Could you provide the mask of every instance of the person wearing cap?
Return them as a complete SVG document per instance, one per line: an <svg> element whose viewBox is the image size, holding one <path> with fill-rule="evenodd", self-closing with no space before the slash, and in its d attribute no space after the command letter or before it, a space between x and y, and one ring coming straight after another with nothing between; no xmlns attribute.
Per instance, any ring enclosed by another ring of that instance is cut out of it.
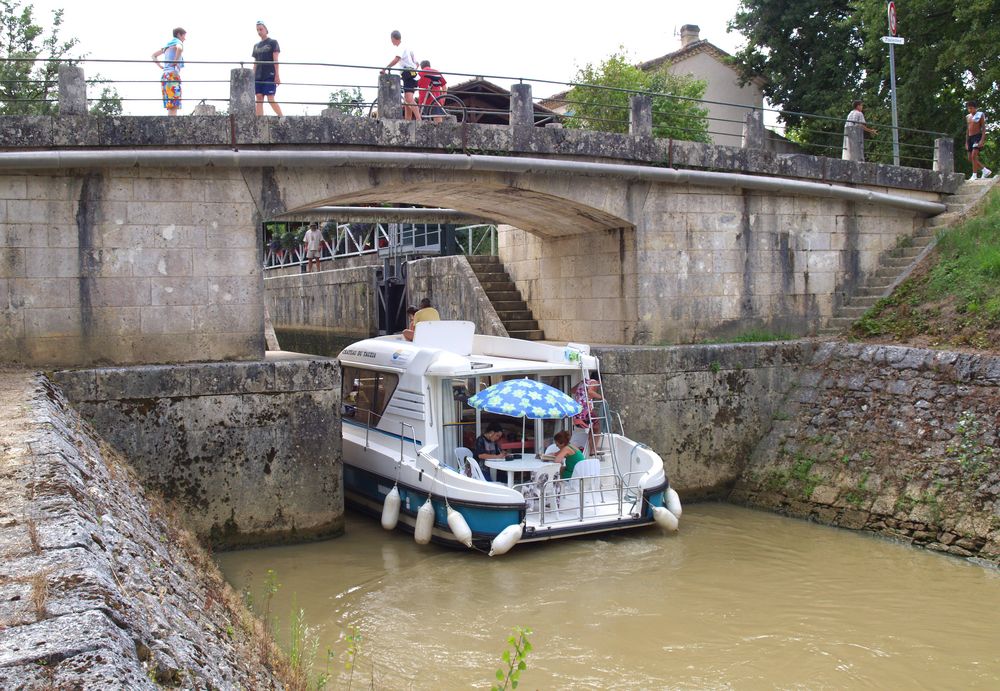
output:
<svg viewBox="0 0 1000 691"><path fill-rule="evenodd" d="M401 33L397 30L393 30L390 35L391 42L395 48L395 55L393 59L380 73L384 74L395 65L399 63L401 71L402 86L404 94L404 120L421 120L420 109L415 100L415 93L417 89L419 75L417 62L413 51L401 45Z"/></svg>
<svg viewBox="0 0 1000 691"><path fill-rule="evenodd" d="M317 222L312 222L303 237L303 243L306 249L306 257L307 261L306 268L306 272L313 271L319 271L319 261L321 253L321 245L323 237Z"/></svg>
<svg viewBox="0 0 1000 691"><path fill-rule="evenodd" d="M257 33L261 40L253 47L252 56L255 61L255 77L256 115L263 116L263 100L265 95L274 113L278 116L282 116L281 108L275 100L276 88L280 84L279 63L280 48L277 41L269 37L267 27L262 21L258 21L256 25Z"/></svg>

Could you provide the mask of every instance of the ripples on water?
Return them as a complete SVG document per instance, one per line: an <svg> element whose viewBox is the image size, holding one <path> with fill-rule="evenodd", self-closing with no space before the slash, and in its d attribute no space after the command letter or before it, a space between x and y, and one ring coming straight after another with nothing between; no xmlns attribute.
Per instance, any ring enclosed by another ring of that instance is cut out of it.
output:
<svg viewBox="0 0 1000 691"><path fill-rule="evenodd" d="M249 569L259 590L266 569L275 569L282 587L272 606L285 632L293 593L320 639L320 651L344 652L343 635L352 624L362 632L364 658L358 666L368 688L373 660L380 688L488 688L513 625L533 628L525 688L635 689L640 688L1000 688L1000 572L862 535L722 504L703 504L686 507L679 536L663 537L655 528L617 537L521 546L501 559L416 544L405 533L384 533L375 520L349 513L346 537L324 543L219 554L217 559L233 586L242 589ZM343 671L342 655L331 669Z"/></svg>

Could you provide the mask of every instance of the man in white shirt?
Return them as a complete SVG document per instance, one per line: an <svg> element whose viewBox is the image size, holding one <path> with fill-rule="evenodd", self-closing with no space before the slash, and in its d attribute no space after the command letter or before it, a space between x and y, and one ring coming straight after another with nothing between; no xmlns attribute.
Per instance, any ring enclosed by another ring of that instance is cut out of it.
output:
<svg viewBox="0 0 1000 691"><path fill-rule="evenodd" d="M318 229L318 223L312 222L303 237L303 243L306 249L306 257L307 261L306 268L306 272L315 271L319 271L319 261L321 253L322 232Z"/></svg>
<svg viewBox="0 0 1000 691"><path fill-rule="evenodd" d="M380 73L385 74L387 70L399 63L401 71L402 85L404 96L404 120L421 120L419 108L415 100L415 94L418 82L418 65L413 51L405 48L401 44L401 33L395 29L391 34L391 42L396 48L394 59Z"/></svg>
<svg viewBox="0 0 1000 691"><path fill-rule="evenodd" d="M877 130L868 127L863 112L863 102L856 99L853 103L853 108L846 118L844 133L843 151L842 156L843 160L849 160L864 161L864 133L877 134ZM851 141L854 137L858 138L853 145Z"/></svg>

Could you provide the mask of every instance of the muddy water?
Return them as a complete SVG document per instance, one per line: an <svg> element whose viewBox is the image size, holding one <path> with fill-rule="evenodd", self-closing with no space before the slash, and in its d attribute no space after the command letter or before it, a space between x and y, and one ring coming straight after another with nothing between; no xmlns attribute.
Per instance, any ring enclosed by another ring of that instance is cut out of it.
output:
<svg viewBox="0 0 1000 691"><path fill-rule="evenodd" d="M349 514L346 537L325 543L220 554L217 559L234 587L243 588L250 569L258 594L266 569L274 569L282 586L271 605L285 631L293 595L320 639L320 659L332 648L331 670L341 684L346 681L343 634L354 624L362 635L362 653L354 683L367 689L374 671L377 688L435 689L488 687L510 629L517 624L535 630L522 688L914 688L998 688L1000 684L1000 572L862 535L721 504L702 504L686 509L678 537L662 537L655 529L622 537L519 547L502 559L419 546L403 533L384 533L375 520Z"/></svg>

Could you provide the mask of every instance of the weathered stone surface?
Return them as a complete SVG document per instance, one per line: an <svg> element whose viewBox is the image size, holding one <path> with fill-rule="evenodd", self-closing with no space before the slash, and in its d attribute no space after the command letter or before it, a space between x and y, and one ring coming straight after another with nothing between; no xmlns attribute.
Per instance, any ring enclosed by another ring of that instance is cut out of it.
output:
<svg viewBox="0 0 1000 691"><path fill-rule="evenodd" d="M407 277L407 294L411 296L414 304L424 297L428 297L444 319L470 320L476 324L476 333L499 336L508 336L507 331L465 256L449 256L419 260L409 263Z"/></svg>
<svg viewBox="0 0 1000 691"><path fill-rule="evenodd" d="M269 275L265 280L265 297L271 319L276 329L295 329L313 331L318 336L365 338L378 334L378 299L376 283L377 265L273 276Z"/></svg>
<svg viewBox="0 0 1000 691"><path fill-rule="evenodd" d="M59 391L39 374L0 371L0 554L0 687L11 688L103 689L113 688L150 689L172 686L191 688L275 688L279 686L254 636L257 626L204 552L157 500L149 498L129 468L103 450L93 430L70 407Z"/></svg>
<svg viewBox="0 0 1000 691"><path fill-rule="evenodd" d="M339 420L340 372L333 360L307 357L244 363L215 363L92 370L65 370L54 373L55 380L74 396L73 403L111 445L129 459L147 485L184 510L189 527L215 547L265 543L289 539L312 539L339 534L343 529Z"/></svg>
<svg viewBox="0 0 1000 691"><path fill-rule="evenodd" d="M898 346L829 343L820 345L797 385L809 387L810 396L792 394L781 414L789 418L786 426L765 437L753 452L729 499L788 513L790 504L807 502L815 519L849 528L870 530L943 552L997 562L998 556L989 539L1000 527L1000 436L1000 383L995 376L1000 357L926 350Z"/></svg>

